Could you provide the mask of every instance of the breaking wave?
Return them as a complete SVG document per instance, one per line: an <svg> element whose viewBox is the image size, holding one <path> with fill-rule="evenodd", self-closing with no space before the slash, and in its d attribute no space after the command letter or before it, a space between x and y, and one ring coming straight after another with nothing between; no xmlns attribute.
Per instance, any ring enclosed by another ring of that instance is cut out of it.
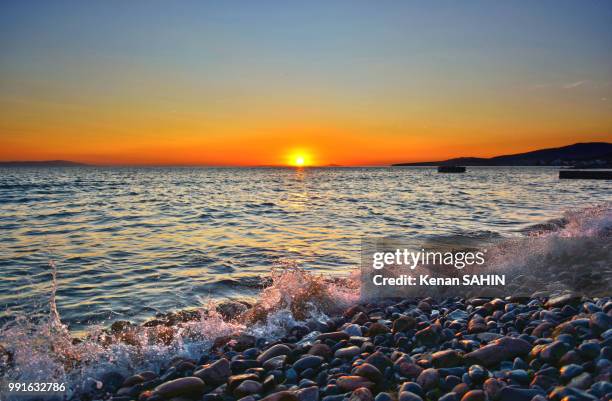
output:
<svg viewBox="0 0 612 401"><path fill-rule="evenodd" d="M197 309L164 314L139 326L126 321L117 321L108 328L93 326L81 337L75 338L61 321L55 302L55 293L57 289L55 263L49 263L52 274L52 285L48 317L39 322L22 317L4 325L0 331L0 384L10 381L67 383L67 399L79 398L102 385L105 376L111 372L130 375L139 370L161 371L175 357L180 356L196 360L221 339L230 339L243 333L271 340L282 337L294 326L303 323L315 328L329 317L359 300L358 282L350 278L327 278L309 273L295 266L289 265L273 269L269 284L254 304L234 301L216 303L211 301Z"/></svg>
<svg viewBox="0 0 612 401"><path fill-rule="evenodd" d="M66 399L77 399L101 386L106 375L115 372L126 376L145 369L159 372L168 366L172 358L179 356L197 360L219 341L232 341L241 333L271 340L284 336L296 325L307 326L311 331L320 328L329 317L360 301L359 270L354 268L346 277L330 278L308 272L290 263L274 268L255 302L235 301L220 302L204 301L198 308L165 314L139 325L124 321L115 322L110 327L90 326L85 334L76 338L62 322L55 303L55 295L57 288L55 263L50 263L52 278L48 317L38 321L22 316L0 327L0 385L4 386L6 381L37 382L62 382L67 384ZM566 212L562 218L529 228L524 232L525 237L553 239L610 238L612 234L612 202L588 208ZM505 254L505 263L511 264L517 261L537 258L541 248L526 249L508 246L509 253ZM558 249L559 254L580 251L576 249Z"/></svg>

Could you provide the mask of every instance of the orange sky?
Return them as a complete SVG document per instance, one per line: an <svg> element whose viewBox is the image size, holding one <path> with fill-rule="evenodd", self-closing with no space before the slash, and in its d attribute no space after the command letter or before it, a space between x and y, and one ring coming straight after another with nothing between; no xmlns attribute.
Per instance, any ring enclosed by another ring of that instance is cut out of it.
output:
<svg viewBox="0 0 612 401"><path fill-rule="evenodd" d="M3 32L0 42L0 161L64 159L97 164L253 165L284 165L297 153L306 153L309 164L371 165L443 159L458 156L492 156L589 141L612 141L612 52L610 47L612 6L606 3L570 4L520 2L509 4L488 2L442 8L427 4L352 4L336 2L321 4L242 3L231 6L222 3L188 2L182 7L162 2L150 8L147 2L130 2L118 13L112 2L95 4L60 2L35 6L15 2L0 15Z"/></svg>

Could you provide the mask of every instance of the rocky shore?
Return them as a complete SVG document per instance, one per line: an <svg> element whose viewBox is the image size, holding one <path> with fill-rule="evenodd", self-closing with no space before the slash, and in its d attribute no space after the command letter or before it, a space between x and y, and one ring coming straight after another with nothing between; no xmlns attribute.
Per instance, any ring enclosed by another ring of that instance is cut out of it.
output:
<svg viewBox="0 0 612 401"><path fill-rule="evenodd" d="M292 327L285 337L273 342L240 333L215 339L212 349L196 361L177 357L158 373L145 371L128 377L115 373L106 374L95 388L82 399L111 399L115 401L191 401L426 401L583 401L612 399L610 376L612 369L612 302L610 298L588 299L572 296L562 296L550 299L517 298L495 299L415 299L356 305L322 323L314 321Z"/></svg>

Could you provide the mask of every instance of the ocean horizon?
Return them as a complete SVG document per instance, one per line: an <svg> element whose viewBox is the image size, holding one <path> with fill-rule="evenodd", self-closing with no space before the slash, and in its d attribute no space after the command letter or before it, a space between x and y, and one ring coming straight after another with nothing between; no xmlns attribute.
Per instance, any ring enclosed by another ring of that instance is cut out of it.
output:
<svg viewBox="0 0 612 401"><path fill-rule="evenodd" d="M46 318L51 284L50 261L57 267L57 307L63 323L76 333L94 325L109 325L118 320L142 322L158 314L198 307L211 300L256 299L272 268L290 265L329 276L344 276L359 267L359 251L363 237L394 237L423 238L441 236L514 237L523 235L530 227L561 219L567 213L608 202L610 193L606 181L559 181L557 167L470 167L467 174L443 175L430 168L364 167L293 168L73 167L7 169L0 179L0 201L4 210L0 220L4 280L0 283L0 321L7 323L25 314L30 318Z"/></svg>

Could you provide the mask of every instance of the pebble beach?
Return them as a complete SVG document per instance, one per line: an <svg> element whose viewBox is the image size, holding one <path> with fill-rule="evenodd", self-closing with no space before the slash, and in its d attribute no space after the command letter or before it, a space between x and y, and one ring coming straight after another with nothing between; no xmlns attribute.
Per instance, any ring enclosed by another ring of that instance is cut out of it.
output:
<svg viewBox="0 0 612 401"><path fill-rule="evenodd" d="M158 372L143 371L127 377L118 373L109 372L80 396L82 400L109 399L116 401L190 401L320 401L584 401L612 399L611 367L612 353L612 301L609 297L594 299L565 295L547 299L532 298L416 299L389 300L375 304L356 304L322 322L311 320L291 327L284 336L274 341L242 333L216 337L211 348L198 359L176 357Z"/></svg>

